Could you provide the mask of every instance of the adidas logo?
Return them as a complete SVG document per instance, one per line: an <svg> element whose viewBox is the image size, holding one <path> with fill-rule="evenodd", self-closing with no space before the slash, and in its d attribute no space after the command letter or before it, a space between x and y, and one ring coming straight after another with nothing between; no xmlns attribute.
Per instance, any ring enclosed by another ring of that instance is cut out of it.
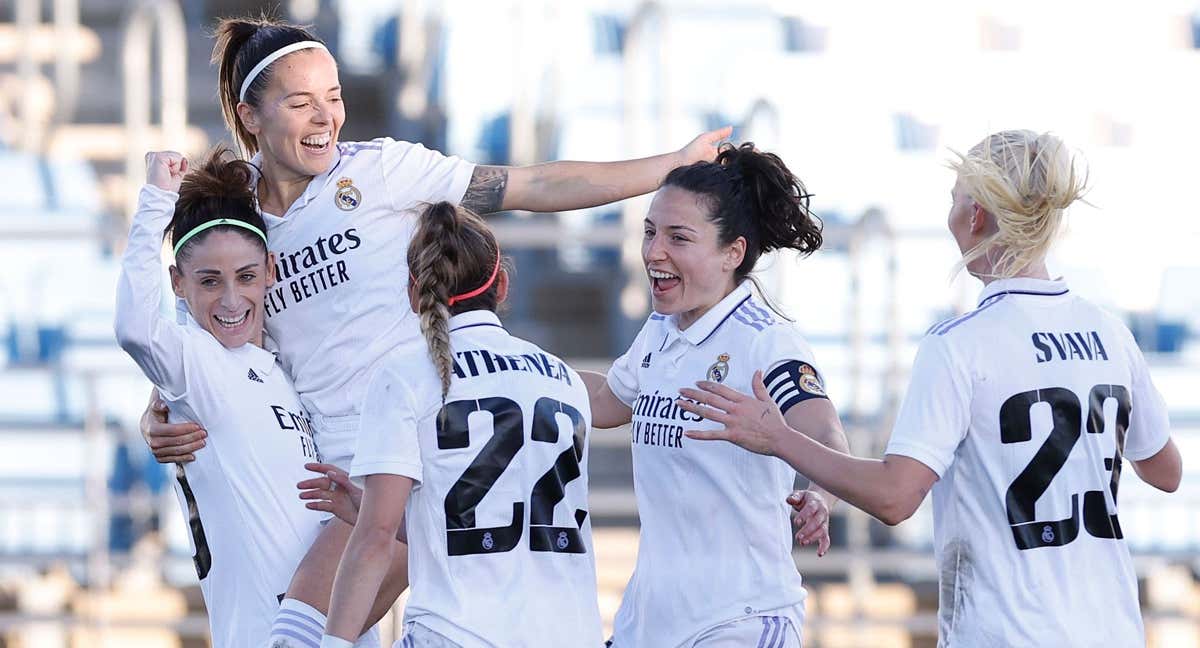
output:
<svg viewBox="0 0 1200 648"><path fill-rule="evenodd" d="M249 380L260 383L264 383L264 381L256 374L252 368L248 372L247 376Z"/></svg>
<svg viewBox="0 0 1200 648"><path fill-rule="evenodd" d="M649 368L651 359L651 353L647 353L645 357L641 360L641 368Z"/></svg>

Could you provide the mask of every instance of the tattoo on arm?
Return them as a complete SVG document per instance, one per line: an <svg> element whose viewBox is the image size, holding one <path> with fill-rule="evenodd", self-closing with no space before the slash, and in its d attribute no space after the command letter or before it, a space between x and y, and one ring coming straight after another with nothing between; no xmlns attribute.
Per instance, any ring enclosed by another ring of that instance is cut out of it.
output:
<svg viewBox="0 0 1200 648"><path fill-rule="evenodd" d="M500 211L508 183L508 167L479 165L475 167L470 181L460 205L478 214L485 214Z"/></svg>

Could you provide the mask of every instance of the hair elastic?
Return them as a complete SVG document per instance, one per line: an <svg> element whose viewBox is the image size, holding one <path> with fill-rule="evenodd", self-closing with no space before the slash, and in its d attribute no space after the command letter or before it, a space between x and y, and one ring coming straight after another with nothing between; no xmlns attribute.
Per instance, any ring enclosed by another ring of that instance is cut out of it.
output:
<svg viewBox="0 0 1200 648"><path fill-rule="evenodd" d="M205 222L190 231L175 243L173 252L176 256L182 247L190 239L202 231L218 226L225 225L239 227L249 230L259 236L266 245L267 239L263 231L251 224L240 220L232 219L222 218Z"/></svg>
<svg viewBox="0 0 1200 648"><path fill-rule="evenodd" d="M483 285L476 289L466 293L450 297L447 305L452 306L457 302L464 301L475 297L481 294L490 288L497 278L501 263L500 249L497 246L497 258L495 266L489 278Z"/></svg>
<svg viewBox="0 0 1200 648"><path fill-rule="evenodd" d="M313 48L317 48L328 51L325 45L318 41L309 40L294 43L280 48L265 57L250 70L241 86L239 96L239 101L245 101L246 93L253 82L260 73L273 62L282 57L293 52L305 49Z"/></svg>

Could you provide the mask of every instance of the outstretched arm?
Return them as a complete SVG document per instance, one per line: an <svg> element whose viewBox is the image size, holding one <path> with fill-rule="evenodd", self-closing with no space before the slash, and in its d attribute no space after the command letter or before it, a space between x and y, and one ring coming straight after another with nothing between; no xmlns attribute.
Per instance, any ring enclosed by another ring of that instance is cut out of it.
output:
<svg viewBox="0 0 1200 648"><path fill-rule="evenodd" d="M476 166L461 204L478 214L513 209L540 212L563 211L598 206L654 191L673 168L701 161L711 161L716 157L719 144L732 133L731 126L701 134L679 151L639 159L613 162L589 162L559 161L520 167Z"/></svg>
<svg viewBox="0 0 1200 648"><path fill-rule="evenodd" d="M756 453L777 456L822 488L889 525L895 525L911 516L937 479L936 473L926 465L907 457L889 454L882 460L859 458L823 445L804 433L789 426L763 384L761 372L757 372L753 382L754 396L743 394L718 383L698 382L699 389L682 389L681 396L697 402L679 401L682 408L724 425L724 429L713 431L686 431L690 438L701 440L726 440Z"/></svg>
<svg viewBox="0 0 1200 648"><path fill-rule="evenodd" d="M618 399L609 386L605 375L597 372L589 371L579 371L588 391L592 416L592 426L601 429L617 427L631 422L632 411L630 407Z"/></svg>

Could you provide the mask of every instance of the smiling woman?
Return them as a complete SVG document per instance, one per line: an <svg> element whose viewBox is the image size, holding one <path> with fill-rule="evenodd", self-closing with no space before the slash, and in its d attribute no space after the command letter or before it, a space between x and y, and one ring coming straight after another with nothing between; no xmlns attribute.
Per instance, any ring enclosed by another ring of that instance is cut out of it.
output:
<svg viewBox="0 0 1200 648"><path fill-rule="evenodd" d="M219 95L227 125L254 170L246 180L257 199L280 277L265 295L265 325L284 369L291 375L311 420L324 461L348 470L358 445L359 417L368 382L384 355L421 338L415 319L397 316L411 309L403 286L408 276L407 251L422 205L444 201L482 213L508 209L560 211L599 205L654 190L672 167L712 159L728 128L702 134L680 150L644 159L605 163L553 162L527 167L478 166L413 143L383 138L361 142L339 142L340 129L346 118L336 61L313 32L271 19L227 19L218 24L212 62L219 64ZM296 573L283 602L272 645L312 645L296 637L291 622L300 617L311 620L319 637L337 564L351 529L335 519L326 526ZM176 457L191 452L175 442L188 428L166 424L155 412L148 412L144 434L159 457ZM406 585L406 548L394 547L393 577L381 589L380 599L391 602ZM212 306L222 328L236 309L232 301Z"/></svg>
<svg viewBox="0 0 1200 648"><path fill-rule="evenodd" d="M700 162L670 171L644 219L643 259L651 285L654 311L626 354L616 360L606 376L586 376L594 425L605 428L631 422L634 476L641 530L637 565L616 618L611 646L799 646L805 594L793 560L786 496L794 484L795 472L782 461L733 448L714 448L685 437L685 428L711 428L712 423L679 407L679 394L699 379L748 387L755 372L767 373L775 401L789 420L828 448L848 449L835 409L827 396L811 350L797 329L756 292L750 275L761 255L786 247L807 255L821 246L821 222L809 211L807 190L777 156L746 145L723 146L715 162ZM800 543L816 543L819 556L828 549L828 514L834 498L817 488L796 494Z"/></svg>
<svg viewBox="0 0 1200 648"><path fill-rule="evenodd" d="M254 206L254 197L249 184L251 169L242 161L222 159L228 151L219 147L201 173L192 173L184 178L171 222L167 230L177 261L170 268L173 292L187 302L190 312L200 326L227 348L234 349L247 343L262 346L265 292L274 282L274 255L268 252L263 219Z"/></svg>

